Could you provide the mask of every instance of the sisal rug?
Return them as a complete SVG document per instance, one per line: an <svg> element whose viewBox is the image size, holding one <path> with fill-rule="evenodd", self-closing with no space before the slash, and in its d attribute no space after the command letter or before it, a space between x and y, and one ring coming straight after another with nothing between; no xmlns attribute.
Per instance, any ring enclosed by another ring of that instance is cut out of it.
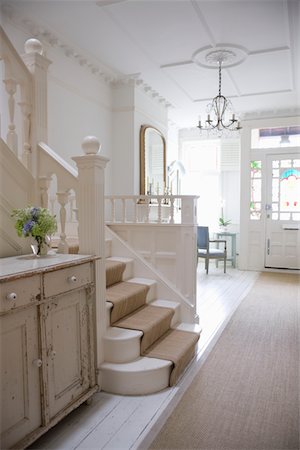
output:
<svg viewBox="0 0 300 450"><path fill-rule="evenodd" d="M112 286L114 284L121 282L124 271L126 267L126 265L124 262L114 261L106 259L105 261L106 269L106 287Z"/></svg>
<svg viewBox="0 0 300 450"><path fill-rule="evenodd" d="M235 313L189 387L175 408L158 435L148 448L155 449L240 450L284 450L300 448L299 435L299 356L300 348L299 327L300 279L298 275L291 274L263 273Z"/></svg>
<svg viewBox="0 0 300 450"><path fill-rule="evenodd" d="M114 326L124 328L138 330L143 332L140 347L141 345L141 354L165 333L169 330L172 318L174 314L174 310L169 308L164 308L146 305L115 323Z"/></svg>
<svg viewBox="0 0 300 450"><path fill-rule="evenodd" d="M143 352L144 356L168 360L173 361L173 368L170 375L169 385L172 386L176 383L179 377L195 355L195 350L197 342L199 339L199 334L197 333L171 329L158 340L153 345Z"/></svg>
<svg viewBox="0 0 300 450"><path fill-rule="evenodd" d="M111 325L113 324L125 316L131 313L139 308L144 305L146 301L146 297L149 290L149 286L137 283L125 282L120 282L106 289L106 300L114 304L111 313L110 321Z"/></svg>

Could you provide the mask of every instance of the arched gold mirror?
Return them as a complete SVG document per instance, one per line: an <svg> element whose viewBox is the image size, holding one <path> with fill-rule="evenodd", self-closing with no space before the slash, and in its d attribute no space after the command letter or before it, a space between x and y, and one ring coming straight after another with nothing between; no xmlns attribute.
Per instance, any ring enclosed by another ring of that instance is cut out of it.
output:
<svg viewBox="0 0 300 450"><path fill-rule="evenodd" d="M165 139L161 132L155 128L148 125L142 125L140 131L140 195L162 195L165 193L166 183L166 144Z"/></svg>

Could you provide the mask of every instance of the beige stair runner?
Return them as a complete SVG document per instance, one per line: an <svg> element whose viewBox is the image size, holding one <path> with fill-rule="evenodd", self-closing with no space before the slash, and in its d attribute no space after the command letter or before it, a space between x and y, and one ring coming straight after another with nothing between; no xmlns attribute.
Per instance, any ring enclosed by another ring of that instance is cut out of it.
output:
<svg viewBox="0 0 300 450"><path fill-rule="evenodd" d="M173 367L169 382L170 386L174 385L183 371L194 355L195 350L195 346L199 338L198 333L175 330L170 329L171 321L175 311L171 308L146 305L146 298L149 287L141 284L121 281L126 265L121 262L106 260L106 272L107 280L106 299L113 304L110 321L111 325L122 328L138 330L142 331L143 335L141 339L141 355L154 358L168 360L173 362Z"/></svg>

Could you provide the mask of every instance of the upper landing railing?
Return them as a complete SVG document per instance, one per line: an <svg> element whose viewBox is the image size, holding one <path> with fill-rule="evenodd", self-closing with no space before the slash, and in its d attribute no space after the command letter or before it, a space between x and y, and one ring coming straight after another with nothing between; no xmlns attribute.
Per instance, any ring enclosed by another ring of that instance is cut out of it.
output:
<svg viewBox="0 0 300 450"><path fill-rule="evenodd" d="M131 224L137 224L141 223L154 224L172 224L193 225L197 225L197 196L173 195L131 195L115 195L111 196L105 196L105 216L107 224Z"/></svg>

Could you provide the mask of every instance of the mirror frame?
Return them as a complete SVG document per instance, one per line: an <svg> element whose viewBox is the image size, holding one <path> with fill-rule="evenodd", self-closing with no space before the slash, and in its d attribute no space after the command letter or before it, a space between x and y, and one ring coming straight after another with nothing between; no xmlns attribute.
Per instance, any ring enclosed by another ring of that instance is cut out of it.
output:
<svg viewBox="0 0 300 450"><path fill-rule="evenodd" d="M154 127L150 125L142 125L140 129L140 195L147 195L147 192L145 192L146 184L146 169L145 165L146 161L145 154L145 134L148 128L156 131L160 136L162 140L163 146L163 180L166 187L166 141L161 131Z"/></svg>

